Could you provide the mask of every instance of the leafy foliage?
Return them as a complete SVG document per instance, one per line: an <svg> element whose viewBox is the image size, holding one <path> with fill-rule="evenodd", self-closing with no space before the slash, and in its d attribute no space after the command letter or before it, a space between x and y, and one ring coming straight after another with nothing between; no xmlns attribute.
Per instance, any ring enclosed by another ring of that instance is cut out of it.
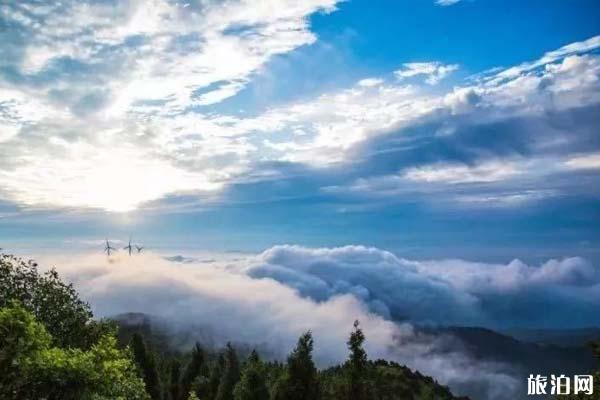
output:
<svg viewBox="0 0 600 400"><path fill-rule="evenodd" d="M52 347L52 338L43 325L35 320L34 316L15 301L0 311L0 399L58 399L70 400L81 399L117 399L144 400L148 398L144 389L144 384L137 374L137 370L127 351L117 349L115 336L105 335L87 351L81 349Z"/></svg>
<svg viewBox="0 0 600 400"><path fill-rule="evenodd" d="M114 326L105 321L97 322L92 320L92 313L88 304L80 299L72 284L66 284L60 280L58 273L53 269L43 273L39 272L36 263L32 261L26 262L12 255L0 254L0 308L8 306L12 301L17 300L28 310L44 325L51 336L54 344L64 347L88 348L103 335L114 330Z"/></svg>

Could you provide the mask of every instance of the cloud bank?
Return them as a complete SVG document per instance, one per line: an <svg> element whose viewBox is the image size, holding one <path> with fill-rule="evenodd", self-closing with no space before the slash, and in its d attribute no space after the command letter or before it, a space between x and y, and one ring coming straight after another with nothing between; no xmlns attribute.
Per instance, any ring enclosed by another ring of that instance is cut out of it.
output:
<svg viewBox="0 0 600 400"><path fill-rule="evenodd" d="M342 294L351 294L360 299L374 312L388 319L423 324L472 325L500 328L520 326L556 328L563 327L592 326L600 323L596 310L600 307L600 268L581 258L575 257L548 261L538 266L530 266L518 260L505 264L489 264L455 260L414 261L399 258L389 252L361 246L314 249L295 246L276 246L262 253L257 261L245 270L251 277L270 278L296 289L304 296L321 302Z"/></svg>

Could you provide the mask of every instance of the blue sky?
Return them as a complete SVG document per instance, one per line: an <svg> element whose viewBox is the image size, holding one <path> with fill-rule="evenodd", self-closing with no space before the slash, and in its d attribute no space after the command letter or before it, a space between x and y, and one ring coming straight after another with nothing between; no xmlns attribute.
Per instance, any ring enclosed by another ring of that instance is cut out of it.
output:
<svg viewBox="0 0 600 400"><path fill-rule="evenodd" d="M316 247L361 244L387 249L408 257L490 260L545 260L552 257L579 256L600 261L600 54L600 6L596 0L560 1L429 0L372 2L327 0L258 2L145 2L108 0L99 2L15 3L1 9L0 41L0 247L40 253L58 245L61 250L107 237L126 239L130 234L151 247L185 252L195 249L258 251L276 244L289 243Z"/></svg>

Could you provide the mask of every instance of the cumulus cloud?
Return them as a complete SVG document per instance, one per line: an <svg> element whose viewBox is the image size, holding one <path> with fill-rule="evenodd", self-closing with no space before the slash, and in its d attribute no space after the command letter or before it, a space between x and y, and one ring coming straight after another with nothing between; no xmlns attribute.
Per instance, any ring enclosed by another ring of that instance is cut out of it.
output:
<svg viewBox="0 0 600 400"><path fill-rule="evenodd" d="M391 253L374 248L355 246L315 249L292 246L277 246L262 253L258 262L248 268L248 275L262 278L269 277L297 289L303 296L322 301L341 294L352 294L363 301L374 312L387 318L414 322L465 325L481 325L496 328L516 325L537 327L588 326L599 324L595 310L600 304L600 269L581 258L568 258L561 260L550 260L538 266L530 266L518 260L505 264L486 264L455 260L413 261L400 258ZM554 310L551 314L540 310Z"/></svg>
<svg viewBox="0 0 600 400"><path fill-rule="evenodd" d="M40 261L57 265L59 273L74 284L83 297L90 302L97 316L109 316L125 312L143 312L162 320L176 333L185 333L190 340L200 340L219 346L230 340L258 346L281 359L293 347L298 336L309 328L315 336L315 357L321 367L342 361L348 356L345 342L354 320L359 319L367 337L366 348L371 358L385 358L398 361L432 376L461 393L473 394L491 399L511 398L519 385L518 379L506 365L471 358L457 339L449 336L428 334L418 331L410 324L395 322L377 313L382 311L371 297L367 288L383 283L383 277L374 277L378 274L390 274L404 301L422 312L434 312L428 302L439 301L456 311L469 306L471 298L453 299L450 286L419 273L419 267L407 266L403 279L396 272L398 260L391 253L360 247L329 249L310 249L295 247L275 247L258 256L240 256L235 259L194 262L190 259L170 261L156 254L148 253L130 257L121 252L109 259L100 255L84 255L77 258L54 255ZM265 267L266 262L288 270L287 275L271 274L272 270ZM328 282L326 269L342 273L337 283ZM381 295L380 307L388 307L384 302L395 300L391 297ZM355 281L361 275L368 280L362 286ZM308 257L304 262L300 257Z"/></svg>

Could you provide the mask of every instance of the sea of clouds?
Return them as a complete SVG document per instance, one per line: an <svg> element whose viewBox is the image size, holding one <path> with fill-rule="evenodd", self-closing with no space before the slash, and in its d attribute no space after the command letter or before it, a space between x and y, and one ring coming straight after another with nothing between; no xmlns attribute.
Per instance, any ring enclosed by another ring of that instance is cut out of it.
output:
<svg viewBox="0 0 600 400"><path fill-rule="evenodd" d="M276 246L262 253L257 260L244 270L253 278L270 278L296 289L302 296L321 301L343 294L352 294L368 306L369 310L388 319L424 324L429 323L451 325L474 325L495 328L519 327L554 328L567 326L572 328L597 325L599 321L597 311L600 306L600 268L579 257L550 260L540 265L528 265L517 259L505 264L495 264L450 260L413 261L400 258L387 251L359 246L314 249L295 246Z"/></svg>
<svg viewBox="0 0 600 400"><path fill-rule="evenodd" d="M366 348L370 357L395 360L434 377L458 393L485 399L510 399L520 392L523 382L509 365L472 359L459 340L444 334L427 334L414 327L421 324L475 325L495 327L525 323L535 326L573 326L599 323L593 311L600 307L600 274L597 267L580 258L552 260L538 266L527 265L517 260L505 265L474 263L460 260L412 261L402 259L387 251L359 246L314 249L296 246L275 246L259 254L207 259L165 256L150 252L132 256L120 253L110 257L94 254L79 256L52 256L40 261L46 265L55 265L60 274L74 284L83 297L90 302L96 316L110 316L127 312L141 312L161 319L174 331L207 340L219 347L231 340L267 349L274 357L283 358L293 347L299 335L309 329L315 336L315 360L322 367L342 361L347 357L346 339L356 318L360 321L367 338Z"/></svg>

